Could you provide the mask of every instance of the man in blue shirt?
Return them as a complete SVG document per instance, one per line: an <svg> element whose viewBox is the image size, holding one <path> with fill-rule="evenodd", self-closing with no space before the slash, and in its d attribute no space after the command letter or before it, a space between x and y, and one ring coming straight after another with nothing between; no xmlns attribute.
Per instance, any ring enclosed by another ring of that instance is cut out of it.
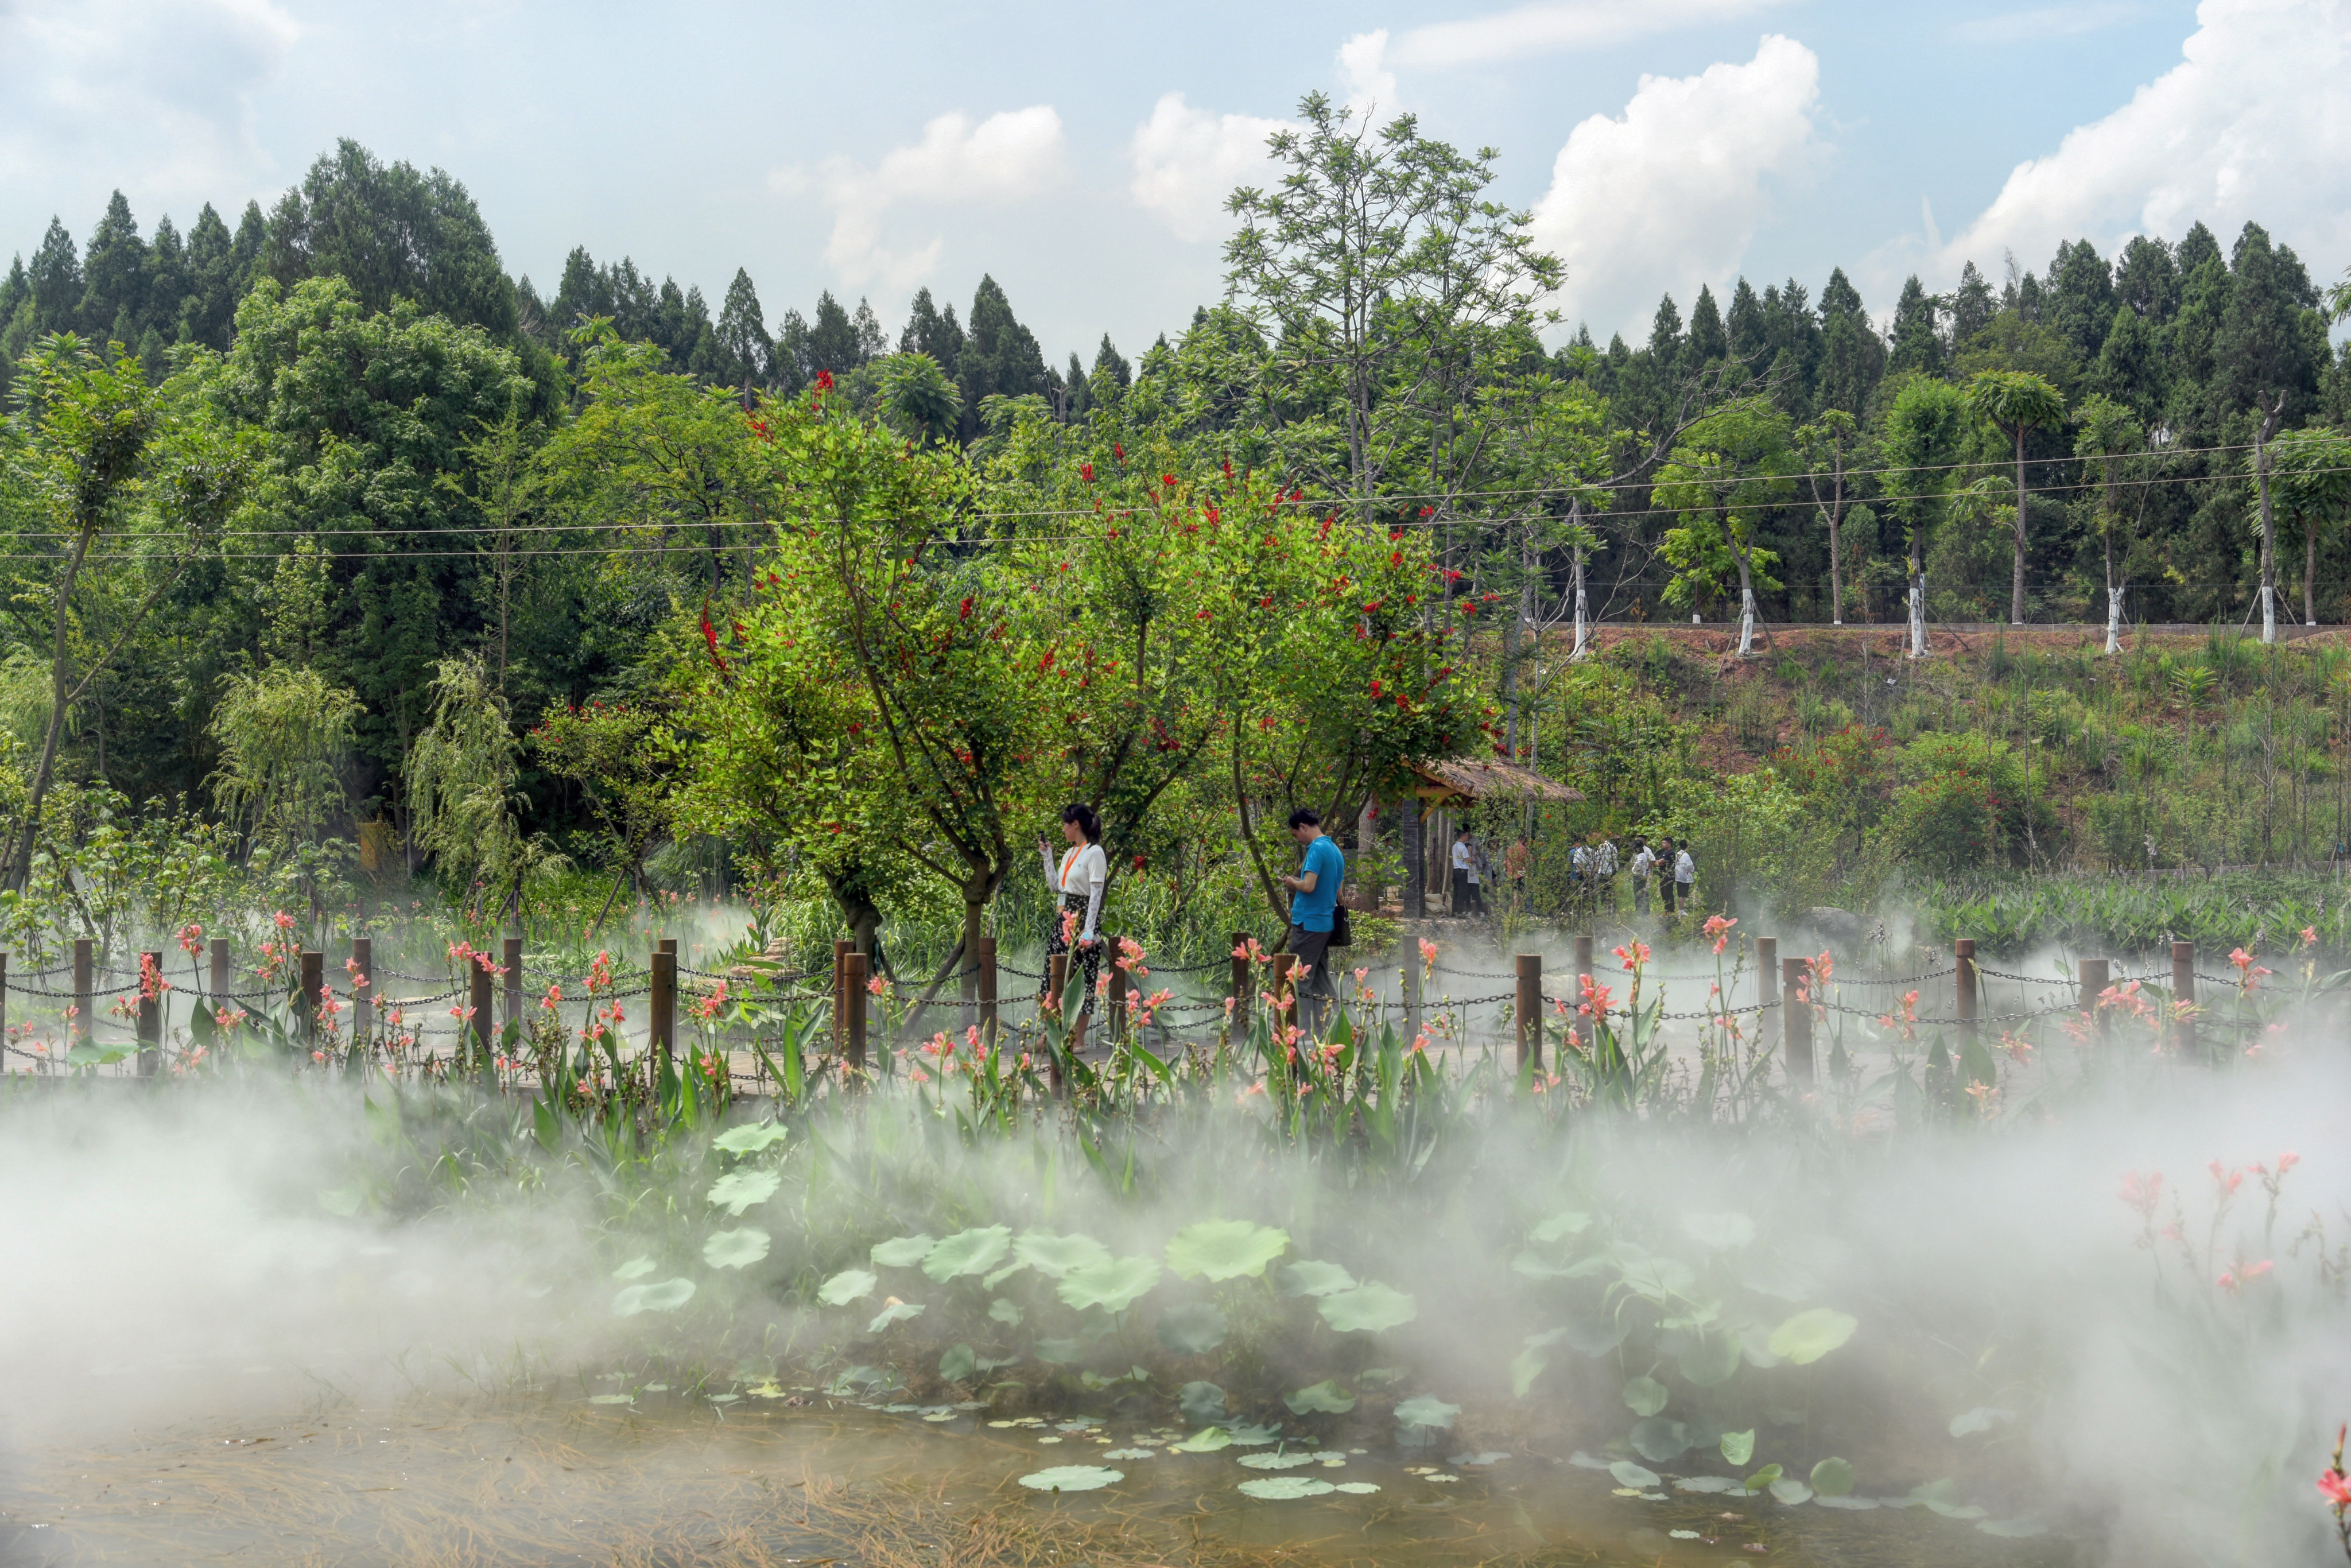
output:
<svg viewBox="0 0 2351 1568"><path fill-rule="evenodd" d="M1310 809L1299 808L1289 818L1290 830L1305 852L1300 873L1280 878L1281 884L1292 891L1286 950L1295 956L1298 971L1292 980L1301 1006L1301 1019L1308 1035L1319 1035L1324 1002L1336 1000L1328 973L1327 950L1332 931L1337 896L1344 876L1344 860L1335 842L1321 831L1319 815Z"/></svg>

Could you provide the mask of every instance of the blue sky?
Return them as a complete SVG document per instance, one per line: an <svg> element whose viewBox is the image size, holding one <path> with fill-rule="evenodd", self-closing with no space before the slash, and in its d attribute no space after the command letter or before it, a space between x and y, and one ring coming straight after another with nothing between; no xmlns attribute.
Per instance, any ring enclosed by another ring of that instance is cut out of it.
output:
<svg viewBox="0 0 2351 1568"><path fill-rule="evenodd" d="M1997 279L2005 249L2038 270L2060 237L2089 236L2105 251L2131 234L2262 221L2329 279L2351 260L2351 0L2085 0L2044 5L1861 6L1818 0L1542 0L1514 5L321 5L304 0L0 0L0 249L30 249L53 212L83 236L118 184L143 223L276 195L337 135L458 175L479 199L509 267L549 286L573 244L722 294L737 266L748 267L771 319L819 292L868 296L893 332L917 285L960 303L989 270L1057 360L1109 332L1132 351L1220 289L1218 193L1258 172L1262 136L1309 89L1419 115L1429 134L1501 151L1499 196L1528 207L1572 274L1561 306L1599 333L1642 330L1660 292L1795 276L1814 289L1841 264L1882 313L1908 271L1946 287L1970 256Z"/></svg>

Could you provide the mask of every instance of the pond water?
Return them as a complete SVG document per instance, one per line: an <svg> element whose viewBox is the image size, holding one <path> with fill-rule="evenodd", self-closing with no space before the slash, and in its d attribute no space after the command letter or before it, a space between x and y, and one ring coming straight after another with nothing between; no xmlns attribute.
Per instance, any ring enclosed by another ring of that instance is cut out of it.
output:
<svg viewBox="0 0 2351 1568"><path fill-rule="evenodd" d="M1650 1488L1627 1488L1589 1454L1401 1449L1374 1437L1353 1445L1343 1429L1327 1448L1228 1447L1203 1454L1174 1451L1184 1432L1147 1418L1008 1416L963 1406L871 1407L790 1390L716 1408L654 1386L602 1405L582 1393L370 1409L337 1403L273 1424L191 1422L95 1444L56 1442L10 1458L0 1493L0 1561L11 1564L244 1563L455 1564L1087 1564L1657 1563L1938 1564L2046 1568L2077 1562L2077 1548L2056 1537L1998 1539L1973 1520L1895 1500L1840 1508L1677 1488L1670 1471ZM1073 1467L1099 1490L1042 1491L1020 1479Z"/></svg>

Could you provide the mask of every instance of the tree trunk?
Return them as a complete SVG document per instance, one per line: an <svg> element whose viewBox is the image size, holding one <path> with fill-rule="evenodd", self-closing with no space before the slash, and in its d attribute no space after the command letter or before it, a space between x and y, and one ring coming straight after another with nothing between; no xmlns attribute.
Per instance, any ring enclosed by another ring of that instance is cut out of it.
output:
<svg viewBox="0 0 2351 1568"><path fill-rule="evenodd" d="M1928 652L1925 615L1925 594L1926 583L1922 565L1914 544L1910 568L1910 580L1908 594L1908 613L1911 639L1910 657L1924 658Z"/></svg>
<svg viewBox="0 0 2351 1568"><path fill-rule="evenodd" d="M1426 916L1425 849L1418 796L1408 784L1400 800L1399 831L1405 862L1404 920L1416 923Z"/></svg>
<svg viewBox="0 0 2351 1568"><path fill-rule="evenodd" d="M2105 540L2105 566L2108 612L2105 653L2110 655L2119 653L2119 627L2123 592L2116 586L2112 531L2114 519L2109 505Z"/></svg>
<svg viewBox="0 0 2351 1568"><path fill-rule="evenodd" d="M2014 548L2012 568L2011 624L2022 626L2024 621L2025 591L2025 565L2027 533L2027 500L2024 448L2024 427L2020 423L2015 434L2015 483Z"/></svg>
<svg viewBox="0 0 2351 1568"><path fill-rule="evenodd" d="M68 704L67 644L69 599L96 529L86 524L79 531L55 602L52 673L52 708L30 793L24 830L9 872L9 887L20 893L27 885L40 813L53 774Z"/></svg>
<svg viewBox="0 0 2351 1568"><path fill-rule="evenodd" d="M2271 461L2269 444L2281 421L2285 397L2282 392L2273 409L2257 409L2261 415L2255 441L2255 468L2262 530L2261 551L2261 600L2263 644L2273 645L2275 642L2275 570L2273 521L2270 483Z"/></svg>
<svg viewBox="0 0 2351 1568"><path fill-rule="evenodd" d="M1750 655L1755 622L1755 601L1747 558L1742 554L1738 556L1740 582L1741 608L1737 652L1739 657L1745 658Z"/></svg>

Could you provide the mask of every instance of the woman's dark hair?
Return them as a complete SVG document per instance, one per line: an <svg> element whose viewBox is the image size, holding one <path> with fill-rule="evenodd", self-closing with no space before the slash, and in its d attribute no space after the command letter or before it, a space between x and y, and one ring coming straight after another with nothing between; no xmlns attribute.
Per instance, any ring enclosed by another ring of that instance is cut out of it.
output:
<svg viewBox="0 0 2351 1568"><path fill-rule="evenodd" d="M1097 815L1090 806L1081 802L1073 802L1061 810L1060 820L1065 823L1077 823L1090 842L1099 843L1102 837L1102 829Z"/></svg>
<svg viewBox="0 0 2351 1568"><path fill-rule="evenodd" d="M1322 819L1318 813L1311 809L1302 807L1294 810L1290 815L1288 821L1289 827L1293 831L1300 827L1309 825L1320 826Z"/></svg>

